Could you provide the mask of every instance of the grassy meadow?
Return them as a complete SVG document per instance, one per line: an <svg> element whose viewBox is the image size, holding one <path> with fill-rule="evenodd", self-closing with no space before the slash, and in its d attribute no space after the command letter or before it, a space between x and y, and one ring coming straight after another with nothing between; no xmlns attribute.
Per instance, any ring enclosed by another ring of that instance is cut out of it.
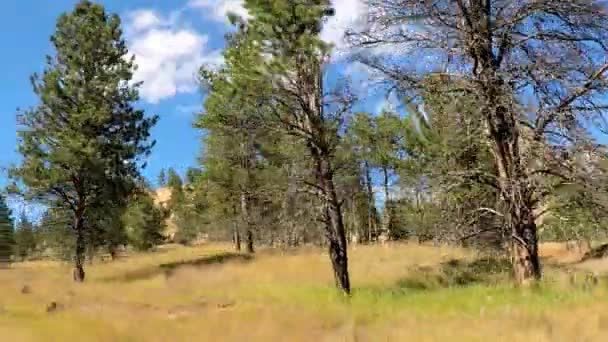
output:
<svg viewBox="0 0 608 342"><path fill-rule="evenodd" d="M583 265L568 261L554 249L550 253L552 266L545 265L545 278L541 284L528 288L516 288L509 281L509 266L507 261L479 255L467 250L406 244L384 246L358 246L350 251L350 268L354 290L352 298L345 299L334 290L329 261L324 251L312 248L289 252L262 250L252 258L231 252L230 246L208 245L197 247L164 246L155 253L124 256L113 262L98 262L87 266L87 281L83 284L72 283L70 266L60 263L38 261L14 264L10 270L0 270L0 341L383 341L608 341L608 285L600 276L597 285L585 275L606 266L598 260ZM56 302L56 309L46 312L52 302Z"/></svg>

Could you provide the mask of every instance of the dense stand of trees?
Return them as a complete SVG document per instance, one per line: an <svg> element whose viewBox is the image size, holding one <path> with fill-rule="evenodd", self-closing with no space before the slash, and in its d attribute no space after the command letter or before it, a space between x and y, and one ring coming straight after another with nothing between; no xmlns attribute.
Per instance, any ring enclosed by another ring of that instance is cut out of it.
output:
<svg viewBox="0 0 608 342"><path fill-rule="evenodd" d="M223 64L218 70L201 67L200 76L205 96L202 112L193 126L204 132L198 166L181 176L172 168L162 170L155 183L171 193L167 203L156 204L158 193L140 177L143 159L154 146L148 135L158 119L132 107L138 99L137 86L130 82L135 67L122 36L119 18L90 1L80 1L72 12L60 16L52 41L56 52L42 75L33 77L34 91L41 101L37 107L19 114L19 147L24 160L10 172L16 183L8 190L45 205L49 209L35 225L23 215L14 229L8 208L0 197L0 263L48 253L74 262L74 280L84 281L84 260L103 250L114 258L123 247L147 250L169 240L188 245L203 240L233 241L235 250L253 253L262 246L287 248L310 244L327 247L337 288L349 295L348 244L393 240L411 240L489 248L510 254L516 282L523 284L542 277L538 251L539 239L589 241L606 236L606 150L597 137L605 132L606 54L608 11L594 1L412 0L368 0L367 25L353 27L345 37L351 45L350 63L360 63L386 92L401 102L374 114L354 109L367 98L357 98L348 80L336 79L332 72L332 46L319 38L325 21L335 13L329 0L245 0L249 18L228 15L233 28L226 38Z"/></svg>
<svg viewBox="0 0 608 342"><path fill-rule="evenodd" d="M248 233L256 225L252 211L272 188L278 178L265 185L257 176L279 159L279 165L296 165L298 177L293 184L296 191L313 194L318 212L312 212L325 236L339 288L349 293L346 244L347 233L372 240L384 234L394 238L416 237L421 240L473 243L511 250L516 282L525 283L542 276L538 254L538 221L550 212L585 219L577 210L587 211L603 203L597 189L603 189L605 151L596 140L605 106L601 102L606 90L604 63L607 13L593 1L510 2L502 1L369 1L369 26L348 33L355 59L384 80L407 107L406 118L386 110L378 115L351 112L355 99L345 86L329 85L326 72L332 49L318 38L324 19L333 14L328 1L245 1L250 16L247 20L231 17L236 32L227 38L226 65L216 73L202 70L208 96L200 125L208 134L203 169L209 183L233 186L231 197L218 201L240 201L240 216ZM587 205L561 205L574 198L563 190L574 186L579 194L589 193ZM242 170L245 174L222 180L213 178L213 168ZM288 138L298 155L267 153ZM221 154L209 142L238 134L242 143L220 142ZM374 199L374 188L380 188L384 199L380 216ZM290 187L283 184L275 193ZM400 193L389 190L397 185Z"/></svg>

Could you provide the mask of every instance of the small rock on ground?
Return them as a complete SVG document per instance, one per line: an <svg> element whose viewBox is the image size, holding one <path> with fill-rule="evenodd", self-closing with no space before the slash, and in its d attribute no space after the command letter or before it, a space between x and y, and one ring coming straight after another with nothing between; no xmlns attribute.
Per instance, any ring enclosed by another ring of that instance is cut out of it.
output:
<svg viewBox="0 0 608 342"><path fill-rule="evenodd" d="M48 313L52 313L57 311L63 309L63 305L54 301L47 305L46 312Z"/></svg>

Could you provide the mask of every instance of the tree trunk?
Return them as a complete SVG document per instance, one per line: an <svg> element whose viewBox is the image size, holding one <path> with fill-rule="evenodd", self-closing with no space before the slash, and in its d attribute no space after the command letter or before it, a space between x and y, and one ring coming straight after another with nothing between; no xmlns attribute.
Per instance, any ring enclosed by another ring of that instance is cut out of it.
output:
<svg viewBox="0 0 608 342"><path fill-rule="evenodd" d="M486 86L484 91L488 114L487 121L490 137L493 143L492 150L497 170L497 187L503 201L509 209L505 214L508 223L512 234L512 260L515 279L518 284L526 284L541 278L541 272L538 251L537 228L534 217L533 194L535 190L521 159L521 146L519 124L516 114L508 104L501 103L506 100L502 90L503 81L492 72L481 75Z"/></svg>
<svg viewBox="0 0 608 342"><path fill-rule="evenodd" d="M246 238L247 246L246 244L247 249L247 253L253 254L254 252L254 248L253 233L251 229L248 229L247 232Z"/></svg>
<svg viewBox="0 0 608 342"><path fill-rule="evenodd" d="M385 167L383 167L383 178L384 198L385 196L384 203L384 211L383 230L382 234L386 234L385 239L392 235L390 231L391 217L392 211L391 213L391 208L392 204L389 198L389 180L388 169Z"/></svg>
<svg viewBox="0 0 608 342"><path fill-rule="evenodd" d="M242 167L247 171L247 180L246 187L241 190L241 213L246 226L246 249L247 253L254 253L253 228L254 223L251 216L250 205L252 200L251 193L251 188L253 185L253 180L252 171L256 166L256 159L254 144L254 134L248 129L246 140L247 138L247 143L240 143L246 156L242 159Z"/></svg>
<svg viewBox="0 0 608 342"><path fill-rule="evenodd" d="M312 150L316 165L316 176L321 194L324 207L325 230L329 245L329 253L332 264L336 286L343 291L345 295L350 295L350 282L348 268L347 244L343 219L341 208L341 204L338 198L333 179L333 171L329 156L318 149L314 148Z"/></svg>
<svg viewBox="0 0 608 342"><path fill-rule="evenodd" d="M513 230L512 256L514 276L517 283L525 286L533 280L539 280L541 277L541 271L538 253L537 228L534 219L531 217L521 223L514 225Z"/></svg>
<svg viewBox="0 0 608 342"><path fill-rule="evenodd" d="M109 251L110 256L112 261L114 261L116 258L117 254L116 249L115 247L111 247Z"/></svg>
<svg viewBox="0 0 608 342"><path fill-rule="evenodd" d="M233 233L234 233L233 239L234 243L235 250L238 252L242 251L241 250L241 240L238 228L235 228Z"/></svg>
<svg viewBox="0 0 608 342"><path fill-rule="evenodd" d="M368 242L373 242L373 234L377 235L377 231L375 211L374 198L371 174L369 164L366 160L365 163L365 173L367 193L368 207Z"/></svg>
<svg viewBox="0 0 608 342"><path fill-rule="evenodd" d="M234 247L237 252L241 252L241 240L239 228L237 220L237 212L236 205L233 205L233 237Z"/></svg>
<svg viewBox="0 0 608 342"><path fill-rule="evenodd" d="M291 245L294 247L298 247L299 245L299 238L297 228L294 224L294 226L291 231Z"/></svg>
<svg viewBox="0 0 608 342"><path fill-rule="evenodd" d="M86 248L85 244L84 231L83 219L81 214L76 214L76 217L74 221L74 226L73 228L76 235L76 239L75 254L74 261L75 261L73 273L73 278L75 282L84 282L85 278L84 265Z"/></svg>
<svg viewBox="0 0 608 342"><path fill-rule="evenodd" d="M249 200L247 195L245 192L241 192L241 210L242 216L246 226L246 249L247 253L254 253L253 229L253 222L252 222L249 210Z"/></svg>

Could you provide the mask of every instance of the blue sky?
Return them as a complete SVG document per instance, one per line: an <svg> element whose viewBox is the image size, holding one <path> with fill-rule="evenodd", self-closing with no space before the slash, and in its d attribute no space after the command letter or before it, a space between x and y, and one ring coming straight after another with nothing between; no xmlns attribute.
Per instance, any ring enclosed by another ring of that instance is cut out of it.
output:
<svg viewBox="0 0 608 342"><path fill-rule="evenodd" d="M121 15L126 39L139 67L135 77L144 82L141 92L142 100L137 105L151 114L158 114L161 119L152 132L157 144L143 173L152 182L156 182L156 176L162 168L174 167L182 174L189 166L196 166L196 160L200 150L200 133L191 127L195 112L202 111L203 96L196 83L196 72L201 64L219 65L222 61L221 52L224 42L224 35L229 29L225 16L228 10L246 15L240 0L101 0L107 11ZM62 13L72 9L78 0L12 0L0 2L0 38L4 43L5 49L0 59L0 167L7 167L20 161L16 151L15 116L17 108L28 108L36 105L37 100L32 91L29 79L30 75L43 70L46 55L53 53L49 38L54 30L57 17ZM355 25L363 9L362 0L333 0L337 14L326 26L322 34L324 39L335 44L338 50L344 46L341 38L346 27ZM357 76L361 70L351 65L338 63L331 70L332 77L339 73L355 76L357 86L362 84ZM383 94L376 94L363 102L359 108L376 112L385 100ZM0 173L0 188L7 182L5 173Z"/></svg>
<svg viewBox="0 0 608 342"><path fill-rule="evenodd" d="M175 70L160 64L177 64L196 63L209 52L221 48L224 25L205 18L200 9L193 8L182 15L183 24L169 23L137 33L129 33L130 27L136 20L141 10L153 11L163 20L179 7L168 7L169 2L174 5L180 1L142 0L108 0L102 2L109 11L121 14L131 44L140 46L157 42L160 46L167 41L145 42L152 29L160 36L163 32L168 39L176 35L174 44L180 45L179 39L192 41L185 44L201 43L199 47L188 46L180 55L174 56L152 51L141 58L150 65L148 73L161 75L145 84L156 82L167 88L142 91L142 101L139 105L148 112L160 115L161 119L153 132L157 145L144 173L152 180L161 168L171 166L181 171L189 166L195 165L199 144L198 132L191 128L193 112L201 109L202 97L194 82L195 67L188 66ZM29 80L30 74L43 70L45 54L53 53L49 38L53 31L56 19L60 13L70 10L77 1L73 0L56 0L50 1L24 0L18 1L4 1L0 3L0 36L8 48L0 59L0 140L0 165L6 166L19 160L15 150L15 113L17 107L25 108L35 105L37 100L32 91ZM0 178L0 185L5 182L4 173ZM174 74L181 72L181 77Z"/></svg>

